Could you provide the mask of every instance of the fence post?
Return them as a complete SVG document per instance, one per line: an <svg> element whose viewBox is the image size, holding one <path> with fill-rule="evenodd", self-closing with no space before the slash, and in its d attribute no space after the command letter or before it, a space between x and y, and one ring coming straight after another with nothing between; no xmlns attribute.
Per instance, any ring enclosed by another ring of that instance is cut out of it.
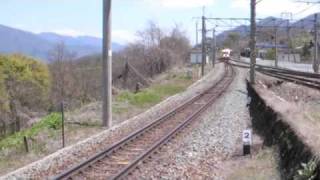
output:
<svg viewBox="0 0 320 180"><path fill-rule="evenodd" d="M62 123L62 146L64 149L65 145L65 140L64 125L64 104L65 103L61 102L61 109Z"/></svg>
<svg viewBox="0 0 320 180"><path fill-rule="evenodd" d="M29 150L27 138L26 136L23 137L25 149L28 154Z"/></svg>

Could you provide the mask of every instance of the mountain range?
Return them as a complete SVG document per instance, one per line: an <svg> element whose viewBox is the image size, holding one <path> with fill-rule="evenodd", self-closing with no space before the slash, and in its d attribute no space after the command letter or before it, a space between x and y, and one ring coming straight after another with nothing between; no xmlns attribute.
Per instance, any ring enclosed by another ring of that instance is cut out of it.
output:
<svg viewBox="0 0 320 180"><path fill-rule="evenodd" d="M257 22L257 27L261 30L267 27L273 26L275 25L279 27L277 31L283 31L285 30L287 26L292 27L297 27L302 28L307 31L312 31L314 27L314 14L313 14L306 17L290 23L288 25L288 21L285 19L273 17L268 17L261 20ZM246 25L239 25L232 29L223 32L217 35L217 43L220 44L227 38L229 33L233 32L237 32L240 36L241 37L248 37L250 34L250 26ZM319 18L318 19L318 23L320 22L320 18ZM320 13L317 13L319 17Z"/></svg>
<svg viewBox="0 0 320 180"><path fill-rule="evenodd" d="M78 57L80 57L88 55L101 53L102 49L102 39L100 38L88 36L80 36L78 37L66 36L48 32L38 34L18 29L0 25L0 53L6 54L19 53L34 57L42 60L47 61L48 57L48 53L59 43L63 42L65 45L67 50L73 53ZM112 43L113 51L118 51L124 48L123 46L117 43Z"/></svg>
<svg viewBox="0 0 320 180"><path fill-rule="evenodd" d="M59 43L63 42L66 46L67 50L75 54L77 58L89 55L101 53L102 49L102 39L100 38L88 36L82 36L76 37L61 35L49 32L40 33L38 34L18 29L0 25L0 53L7 54L20 53L40 59L47 62L49 52ZM217 35L217 44L221 44L228 36L229 32L238 32L241 37L248 37L250 32L250 27L246 25L241 25L229 30L225 31ZM279 18L271 17L267 17L267 18L260 20L257 24L260 28L264 26L272 26L275 24L280 27L284 27L288 25L287 20ZM303 28L308 31L312 31L314 24L314 14L313 14L304 18L289 24L289 26L298 26ZM112 47L113 51L118 51L124 48L124 46L117 43L112 43Z"/></svg>

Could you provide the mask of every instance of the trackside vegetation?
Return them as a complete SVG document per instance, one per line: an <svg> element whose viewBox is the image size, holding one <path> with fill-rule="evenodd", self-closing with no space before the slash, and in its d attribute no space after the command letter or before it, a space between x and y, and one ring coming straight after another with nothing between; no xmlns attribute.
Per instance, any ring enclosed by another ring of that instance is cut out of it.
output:
<svg viewBox="0 0 320 180"><path fill-rule="evenodd" d="M61 123L62 123L61 119L61 115L57 113L53 113L45 117L40 121L36 123L30 128L15 133L1 140L0 141L0 149L2 150L8 148L14 148L18 149L22 147L23 143L23 138L25 135L28 139L32 139L36 136L42 131L57 130L61 128Z"/></svg>
<svg viewBox="0 0 320 180"><path fill-rule="evenodd" d="M167 77L173 79L170 83L156 84L149 87L137 93L126 91L121 92L116 98L117 103L118 102L126 102L133 106L135 106L139 108L141 108L159 103L161 101L165 98L173 95L183 91L192 83L192 79L186 76L178 76L174 75L174 77Z"/></svg>

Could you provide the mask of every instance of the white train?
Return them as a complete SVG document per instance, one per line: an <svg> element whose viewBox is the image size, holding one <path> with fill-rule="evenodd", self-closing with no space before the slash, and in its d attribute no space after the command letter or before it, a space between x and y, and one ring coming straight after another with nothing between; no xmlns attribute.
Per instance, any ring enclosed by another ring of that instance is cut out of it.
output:
<svg viewBox="0 0 320 180"><path fill-rule="evenodd" d="M222 48L221 53L220 59L223 60L230 60L232 51L231 49L225 48L227 49L223 49Z"/></svg>

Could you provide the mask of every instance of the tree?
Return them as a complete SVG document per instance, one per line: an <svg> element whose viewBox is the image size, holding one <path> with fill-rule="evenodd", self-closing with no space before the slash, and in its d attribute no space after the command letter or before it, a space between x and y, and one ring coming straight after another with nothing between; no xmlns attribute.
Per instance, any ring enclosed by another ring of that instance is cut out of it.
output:
<svg viewBox="0 0 320 180"><path fill-rule="evenodd" d="M1 120L3 125L4 124L4 120L8 118L5 118L4 115L8 114L9 109L8 104L8 96L6 90L5 83L4 64L6 60L5 58L0 56L0 113L2 117L0 117L0 122Z"/></svg>
<svg viewBox="0 0 320 180"><path fill-rule="evenodd" d="M19 113L23 111L24 108L28 108L29 110L36 109L43 109L46 107L47 97L49 91L51 80L48 68L45 64L31 58L20 55L12 55L8 56L0 56L0 100L2 105L0 107L1 111L9 114L11 121L16 122L15 131L19 131L21 126L21 119Z"/></svg>
<svg viewBox="0 0 320 180"><path fill-rule="evenodd" d="M226 47L233 49L237 46L238 46L240 40L240 36L239 33L235 32L230 32L227 37L228 38L224 41L223 45Z"/></svg>
<svg viewBox="0 0 320 180"><path fill-rule="evenodd" d="M305 60L310 58L311 56L310 47L310 43L306 43L303 45L302 52L302 57L305 57L303 59Z"/></svg>
<svg viewBox="0 0 320 180"><path fill-rule="evenodd" d="M273 47L272 49L268 49L266 55L266 59L271 60L275 60L276 59L275 55L276 57L276 51Z"/></svg>
<svg viewBox="0 0 320 180"><path fill-rule="evenodd" d="M156 46L160 46L161 44L161 39L163 38L164 34L163 32L157 23L153 22L154 21L149 21L147 25L147 28L142 31L138 31L137 34L139 38L140 43L144 45L147 49L148 48Z"/></svg>
<svg viewBox="0 0 320 180"><path fill-rule="evenodd" d="M190 42L188 38L187 37L186 32L182 30L180 25L176 24L174 28L171 30L170 34L162 39L161 43L164 49L171 52L172 57L173 55L174 62L171 63L175 64L179 64L180 65L187 62L189 57L189 53L191 49Z"/></svg>
<svg viewBox="0 0 320 180"><path fill-rule="evenodd" d="M73 63L72 60L74 59L75 55L67 50L66 46L65 46L64 42L59 42L49 53L50 69L51 75L53 79L52 90L51 98L54 105L56 105L59 103L63 102L65 97L69 97L67 96L73 93L72 92L74 80L71 76L72 76Z"/></svg>
<svg viewBox="0 0 320 180"><path fill-rule="evenodd" d="M313 38L310 33L306 32L307 31L303 31L301 32L297 32L295 37L294 35L293 38L292 36L290 43L291 41L290 46L291 48L295 48L304 46L305 44L310 42Z"/></svg>
<svg viewBox="0 0 320 180"><path fill-rule="evenodd" d="M172 65L183 64L187 59L190 48L190 44L188 38L186 38L185 32L181 29L179 25L175 26L170 33L166 34L156 23L150 21L146 29L137 33L139 38L138 43L133 44L139 48L139 51L136 47L136 54L138 51L144 55L138 60L143 60L144 67L143 71L146 72L149 77L153 77L154 75L162 72L168 69Z"/></svg>

